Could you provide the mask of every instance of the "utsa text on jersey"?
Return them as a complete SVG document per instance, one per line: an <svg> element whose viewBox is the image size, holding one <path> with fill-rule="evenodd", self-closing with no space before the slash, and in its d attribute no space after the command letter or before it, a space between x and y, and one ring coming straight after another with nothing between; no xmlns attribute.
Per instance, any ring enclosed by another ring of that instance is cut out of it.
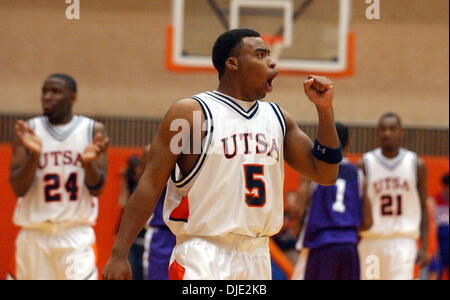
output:
<svg viewBox="0 0 450 300"><path fill-rule="evenodd" d="M46 152L42 153L38 164L38 168L41 169L45 168L48 165L52 166L67 165L72 165L82 167L83 165L82 160L81 153L75 153L70 150L64 151L56 151Z"/></svg>

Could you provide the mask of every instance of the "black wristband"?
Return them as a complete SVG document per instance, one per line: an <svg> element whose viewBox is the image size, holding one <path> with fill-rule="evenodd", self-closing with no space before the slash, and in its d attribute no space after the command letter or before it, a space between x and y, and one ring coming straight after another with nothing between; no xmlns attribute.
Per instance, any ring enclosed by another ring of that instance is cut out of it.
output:
<svg viewBox="0 0 450 300"><path fill-rule="evenodd" d="M103 186L105 178L105 176L103 172L100 172L100 178L97 184L96 184L92 186L88 185L86 181L85 184L89 191L94 191L99 189Z"/></svg>
<svg viewBox="0 0 450 300"><path fill-rule="evenodd" d="M342 148L341 144L340 147L335 149L331 148L329 148L319 143L317 139L316 138L313 150L313 156L322 161L326 162L330 164L337 164L341 162L342 160Z"/></svg>

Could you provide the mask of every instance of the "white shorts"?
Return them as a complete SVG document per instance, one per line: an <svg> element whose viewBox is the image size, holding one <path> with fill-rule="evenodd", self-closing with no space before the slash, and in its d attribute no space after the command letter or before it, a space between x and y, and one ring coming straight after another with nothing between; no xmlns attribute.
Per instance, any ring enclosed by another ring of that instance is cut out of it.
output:
<svg viewBox="0 0 450 300"><path fill-rule="evenodd" d="M185 236L181 237L177 237L177 243L172 253L169 270L169 278L172 280L240 280L271 280L271 264L269 246L269 237L254 238L235 234L229 234L222 237L189 237Z"/></svg>
<svg viewBox="0 0 450 300"><path fill-rule="evenodd" d="M68 279L79 280L94 280L98 279L98 271L96 265L97 256L95 242L95 234L93 228L87 225L75 226L53 226L41 229L30 229L22 228L17 236L15 246L15 256L12 261L9 279L28 280L64 280Z"/></svg>
<svg viewBox="0 0 450 300"><path fill-rule="evenodd" d="M414 270L417 253L417 245L415 239L404 238L370 239L365 238L361 241L358 248L360 257L361 273L362 280L412 280L414 277Z"/></svg>

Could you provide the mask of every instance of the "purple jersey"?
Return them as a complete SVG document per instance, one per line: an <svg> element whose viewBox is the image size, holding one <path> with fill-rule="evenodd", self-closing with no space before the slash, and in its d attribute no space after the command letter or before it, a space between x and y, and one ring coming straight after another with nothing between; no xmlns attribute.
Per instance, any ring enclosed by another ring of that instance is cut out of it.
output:
<svg viewBox="0 0 450 300"><path fill-rule="evenodd" d="M166 189L165 187L156 206L152 216L150 219L149 224L151 226L161 226L166 227L166 225L163 219L163 211Z"/></svg>
<svg viewBox="0 0 450 300"><path fill-rule="evenodd" d="M312 183L312 201L308 214L306 230L304 237L303 246L310 248L316 248L327 244L358 243L358 230L362 222L362 176L359 170L345 158L339 166L338 178L335 185L331 186L323 186Z"/></svg>

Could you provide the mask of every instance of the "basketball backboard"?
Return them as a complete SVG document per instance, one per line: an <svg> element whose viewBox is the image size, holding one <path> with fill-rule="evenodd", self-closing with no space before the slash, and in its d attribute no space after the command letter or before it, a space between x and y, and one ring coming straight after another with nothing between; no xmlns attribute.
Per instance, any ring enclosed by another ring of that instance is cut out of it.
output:
<svg viewBox="0 0 450 300"><path fill-rule="evenodd" d="M303 74L307 73L322 74L329 76L347 76L353 74L353 36L350 32L351 0L172 0L172 23L167 30L167 66L169 70L184 71L213 70L211 58L211 52L214 42L220 34L227 30L237 28L251 28L259 32L266 38L278 38L282 40L281 52L277 62L281 73Z"/></svg>

